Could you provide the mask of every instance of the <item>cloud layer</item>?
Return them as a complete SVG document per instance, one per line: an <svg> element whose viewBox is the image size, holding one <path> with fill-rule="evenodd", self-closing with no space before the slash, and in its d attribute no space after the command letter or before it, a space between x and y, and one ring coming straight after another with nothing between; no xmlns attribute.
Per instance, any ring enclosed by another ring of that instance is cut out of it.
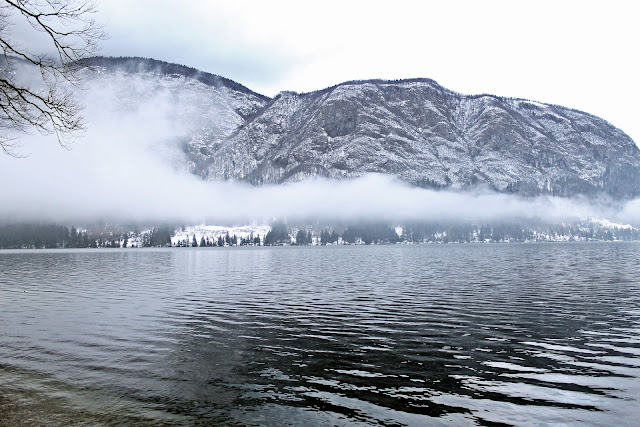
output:
<svg viewBox="0 0 640 427"><path fill-rule="evenodd" d="M344 220L361 219L485 222L509 220L535 220L559 222L598 217L640 225L640 201L636 200L618 207L586 200L545 197L526 199L513 195L498 194L485 189L463 192L436 191L414 188L384 176L372 175L349 181L310 180L294 184L278 186L253 187L242 183L206 182L188 173L179 145L193 130L191 121L183 120L184 108L166 91L151 87L129 88L130 97L123 97L123 88L104 84L105 80L89 82L82 94L88 126L86 134L69 150L62 149L53 137L38 135L21 136L24 146L21 151L27 158L0 157L0 218L15 220L43 220L89 222L100 220L119 221L166 221L235 223L268 222L275 218L320 218Z"/></svg>

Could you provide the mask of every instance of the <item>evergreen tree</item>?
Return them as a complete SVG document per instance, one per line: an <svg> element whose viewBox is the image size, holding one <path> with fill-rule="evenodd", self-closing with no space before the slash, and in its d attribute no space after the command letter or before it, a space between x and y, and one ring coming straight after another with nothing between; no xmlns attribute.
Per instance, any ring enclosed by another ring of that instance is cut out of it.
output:
<svg viewBox="0 0 640 427"><path fill-rule="evenodd" d="M299 245L303 245L307 243L306 240L306 234L303 230L299 230L296 235L296 244Z"/></svg>
<svg viewBox="0 0 640 427"><path fill-rule="evenodd" d="M342 240L346 243L347 243L351 244L355 242L356 238L355 234L351 227L347 227L342 236Z"/></svg>
<svg viewBox="0 0 640 427"><path fill-rule="evenodd" d="M78 239L78 235L77 231L73 225L72 227L69 240L69 247L73 248L77 247Z"/></svg>
<svg viewBox="0 0 640 427"><path fill-rule="evenodd" d="M289 237L286 225L283 222L275 221L272 226L270 230L265 237L264 245L276 245L281 244L290 243L290 237Z"/></svg>
<svg viewBox="0 0 640 427"><path fill-rule="evenodd" d="M63 226L62 233L62 247L69 247L70 245L70 233L67 227L65 226Z"/></svg>

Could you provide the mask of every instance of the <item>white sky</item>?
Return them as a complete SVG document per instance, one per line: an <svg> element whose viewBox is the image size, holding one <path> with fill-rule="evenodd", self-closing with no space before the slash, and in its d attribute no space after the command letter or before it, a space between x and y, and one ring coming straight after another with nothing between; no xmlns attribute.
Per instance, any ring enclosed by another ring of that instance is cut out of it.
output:
<svg viewBox="0 0 640 427"><path fill-rule="evenodd" d="M398 1L391 2L359 1L238 1L102 0L97 19L105 24L111 38L103 43L103 54L111 56L142 56L183 64L230 78L258 92L271 96L282 90L312 91L352 79L429 77L452 90L468 94L484 93L525 98L572 107L603 117L640 143L640 122L636 103L640 96L638 43L640 39L640 3L632 1Z"/></svg>

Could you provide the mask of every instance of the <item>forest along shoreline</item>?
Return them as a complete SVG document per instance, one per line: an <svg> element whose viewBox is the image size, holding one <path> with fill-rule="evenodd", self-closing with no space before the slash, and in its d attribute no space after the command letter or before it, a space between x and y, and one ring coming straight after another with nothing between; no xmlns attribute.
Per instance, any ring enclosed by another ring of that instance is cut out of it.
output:
<svg viewBox="0 0 640 427"><path fill-rule="evenodd" d="M451 225L431 223L394 224L375 222L349 224L309 225L277 221L269 225L224 226L210 225L185 226L165 225L156 226L142 225L106 225L70 226L52 223L17 223L0 225L0 249L49 249L96 248L187 247L283 246L288 245L338 245L472 243L557 242L588 241L629 241L640 240L640 229L624 224L618 224L603 220L592 220L573 224L523 224L515 223Z"/></svg>

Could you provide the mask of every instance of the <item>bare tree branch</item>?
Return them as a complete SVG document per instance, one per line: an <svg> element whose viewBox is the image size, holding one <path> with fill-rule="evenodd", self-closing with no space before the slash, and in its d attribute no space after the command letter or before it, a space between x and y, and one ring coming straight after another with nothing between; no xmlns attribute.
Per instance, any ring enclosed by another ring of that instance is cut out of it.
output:
<svg viewBox="0 0 640 427"><path fill-rule="evenodd" d="M0 49L2 53L0 67L0 127L25 132L36 130L43 134L55 134L61 146L68 148L74 138L85 130L80 106L73 95L73 88L79 82L77 73L82 67L82 60L97 53L100 41L106 38L104 30L91 16L97 11L93 2L82 0L0 0ZM48 45L35 49L23 45L12 34L12 27L20 22L27 23L34 32L40 33ZM36 88L18 78L18 71L21 66L29 66L39 71L40 81ZM0 148L5 154L16 155L16 149L19 145L14 138L0 134Z"/></svg>

